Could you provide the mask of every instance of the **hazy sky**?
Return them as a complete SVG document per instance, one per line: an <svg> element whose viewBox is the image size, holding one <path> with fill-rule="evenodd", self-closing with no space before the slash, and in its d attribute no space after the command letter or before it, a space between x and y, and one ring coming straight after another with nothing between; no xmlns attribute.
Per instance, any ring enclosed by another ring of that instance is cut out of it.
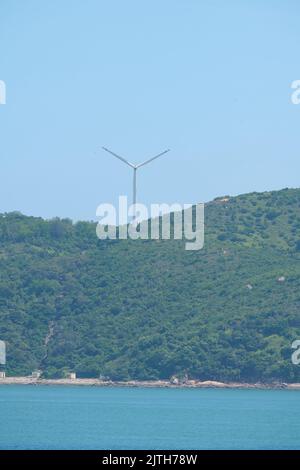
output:
<svg viewBox="0 0 300 470"><path fill-rule="evenodd" d="M7 89L7 105L0 105L0 153L1 163L0 212L18 210L27 214L47 217L60 216L82 219L94 219L97 205L102 202L115 202L119 194L132 194L131 169L101 151L95 154L95 150L104 144L136 163L168 147L173 150L166 156L139 171L139 195L140 202L172 202L191 203L209 200L217 196L300 186L300 164L299 141L300 107L291 103L291 83L300 78L299 46L300 42L300 0L148 0L47 0L0 0L0 79L5 81Z"/></svg>

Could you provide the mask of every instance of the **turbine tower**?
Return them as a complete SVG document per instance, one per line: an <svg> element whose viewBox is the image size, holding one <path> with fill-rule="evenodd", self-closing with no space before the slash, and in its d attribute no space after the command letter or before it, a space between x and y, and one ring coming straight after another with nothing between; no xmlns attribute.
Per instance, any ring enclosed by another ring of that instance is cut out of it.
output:
<svg viewBox="0 0 300 470"><path fill-rule="evenodd" d="M102 149L114 156L129 166L133 169L133 203L134 207L136 204L137 184L137 170L141 167L147 164L165 154L169 152L171 150L169 149L168 149L149 159L139 164L135 165L128 161L124 158L118 155L105 147L102 147Z"/></svg>

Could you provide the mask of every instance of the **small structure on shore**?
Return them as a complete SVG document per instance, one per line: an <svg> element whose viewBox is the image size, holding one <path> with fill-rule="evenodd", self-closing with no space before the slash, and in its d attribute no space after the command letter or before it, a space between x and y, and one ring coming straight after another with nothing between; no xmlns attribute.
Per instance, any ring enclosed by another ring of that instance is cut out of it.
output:
<svg viewBox="0 0 300 470"><path fill-rule="evenodd" d="M99 380L105 382L106 382L110 381L110 377L100 374L99 376Z"/></svg>
<svg viewBox="0 0 300 470"><path fill-rule="evenodd" d="M37 370L33 371L31 375L33 377L31 378L39 379L41 377L42 373L42 371L40 370Z"/></svg>
<svg viewBox="0 0 300 470"><path fill-rule="evenodd" d="M76 380L76 373L74 372L70 372L67 374L67 378L71 380Z"/></svg>
<svg viewBox="0 0 300 470"><path fill-rule="evenodd" d="M173 385L183 385L188 383L189 382L188 375L186 374L183 376L178 376L180 377L174 376L173 375L170 379L170 383Z"/></svg>
<svg viewBox="0 0 300 470"><path fill-rule="evenodd" d="M0 371L0 379L5 379L6 376L5 371Z"/></svg>
<svg viewBox="0 0 300 470"><path fill-rule="evenodd" d="M180 381L179 380L176 376L172 376L170 379L170 383L173 385L179 385Z"/></svg>

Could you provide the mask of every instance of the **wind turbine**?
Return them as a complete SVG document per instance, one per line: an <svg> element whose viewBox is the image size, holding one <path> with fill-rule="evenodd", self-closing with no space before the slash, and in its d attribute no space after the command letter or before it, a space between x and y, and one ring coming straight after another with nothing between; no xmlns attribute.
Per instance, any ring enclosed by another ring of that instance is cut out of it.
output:
<svg viewBox="0 0 300 470"><path fill-rule="evenodd" d="M137 184L137 170L141 167L147 164L165 154L169 152L171 150L169 149L168 149L149 159L139 164L135 165L128 161L124 158L118 155L105 147L102 147L102 149L114 156L129 166L133 169L133 203L134 207L136 204Z"/></svg>

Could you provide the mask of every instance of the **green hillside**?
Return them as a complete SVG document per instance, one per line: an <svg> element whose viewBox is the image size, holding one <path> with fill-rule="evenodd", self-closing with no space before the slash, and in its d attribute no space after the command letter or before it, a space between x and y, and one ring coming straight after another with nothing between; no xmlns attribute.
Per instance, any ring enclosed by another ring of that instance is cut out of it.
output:
<svg viewBox="0 0 300 470"><path fill-rule="evenodd" d="M68 370L75 370L80 377L108 376L112 379L158 379L187 373L190 378L250 381L300 381L300 367L291 364L291 343L300 337L300 189L286 189L278 192L248 194L223 200L217 199L207 204L205 211L205 245L202 251L186 252L183 241L99 241L96 236L94 223L56 219L48 221L16 213L2 214L0 220L0 338L6 341L8 353L7 373L11 375L25 375L38 368L43 369L45 377L60 377Z"/></svg>

